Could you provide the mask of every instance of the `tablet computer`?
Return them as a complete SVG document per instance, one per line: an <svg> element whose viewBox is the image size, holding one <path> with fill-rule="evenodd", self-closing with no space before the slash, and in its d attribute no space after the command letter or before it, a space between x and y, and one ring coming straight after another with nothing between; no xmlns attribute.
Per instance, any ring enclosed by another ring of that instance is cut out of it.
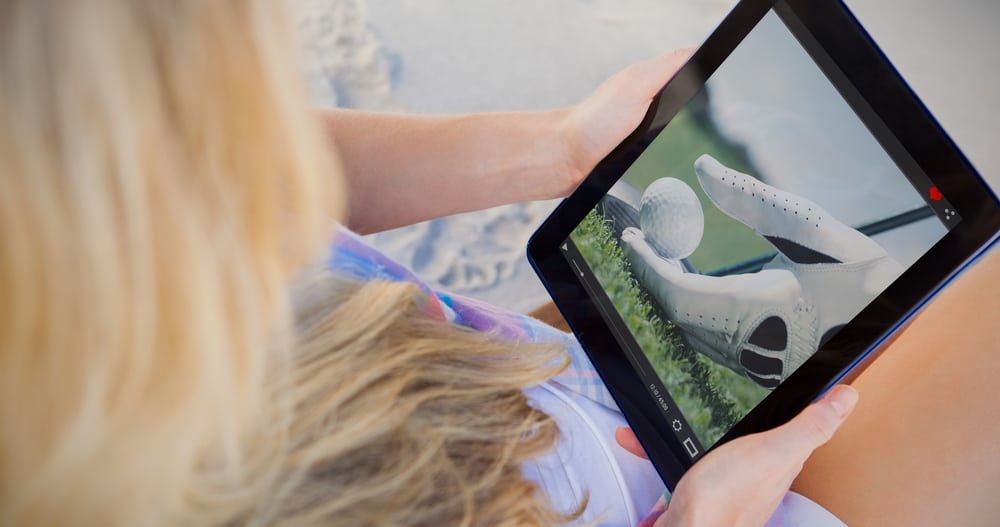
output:
<svg viewBox="0 0 1000 527"><path fill-rule="evenodd" d="M834 384L857 374L930 297L997 239L1000 214L995 196L839 0L742 0L658 95L641 125L598 166L575 193L562 203L533 236L528 257L669 487L706 452L732 438L781 425Z"/></svg>

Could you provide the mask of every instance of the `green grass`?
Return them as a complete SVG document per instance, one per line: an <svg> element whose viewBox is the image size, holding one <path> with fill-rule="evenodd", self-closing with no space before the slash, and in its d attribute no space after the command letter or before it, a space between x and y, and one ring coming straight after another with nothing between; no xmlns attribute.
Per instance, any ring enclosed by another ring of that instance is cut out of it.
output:
<svg viewBox="0 0 1000 527"><path fill-rule="evenodd" d="M643 288L636 281L629 271L629 264L611 230L600 215L593 210L573 232L571 237L650 363L703 445L712 445L734 424L768 394L767 390L700 354L687 349L683 344L678 330L668 321L662 319Z"/></svg>

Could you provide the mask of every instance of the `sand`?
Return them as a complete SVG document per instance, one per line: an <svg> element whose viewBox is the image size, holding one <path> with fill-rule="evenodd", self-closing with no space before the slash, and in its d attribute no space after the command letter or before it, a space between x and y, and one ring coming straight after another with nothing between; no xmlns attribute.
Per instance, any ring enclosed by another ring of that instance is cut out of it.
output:
<svg viewBox="0 0 1000 527"><path fill-rule="evenodd" d="M610 74L632 62L677 47L698 45L734 4L732 0L510 0L294 0L306 57L307 71L318 104L377 110L447 113L565 107L581 99ZM958 0L946 3L929 0L851 0L850 6L948 131L995 188L1000 186L1000 153L993 147L997 134L994 123L1000 103L1000 56L992 25L1000 16L1000 4L990 0ZM553 207L553 202L522 204L432 221L370 237L372 242L428 280L456 292L470 295L523 312L549 300L524 258L525 241Z"/></svg>

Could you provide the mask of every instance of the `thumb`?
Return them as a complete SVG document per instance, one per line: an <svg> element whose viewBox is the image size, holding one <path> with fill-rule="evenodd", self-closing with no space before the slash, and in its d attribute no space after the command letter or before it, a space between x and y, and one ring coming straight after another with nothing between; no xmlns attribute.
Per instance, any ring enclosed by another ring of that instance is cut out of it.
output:
<svg viewBox="0 0 1000 527"><path fill-rule="evenodd" d="M854 408L858 399L858 392L852 387L845 385L838 385L833 388L821 399L808 407L792 420L775 430L775 439L785 451L799 453L804 460L816 449L829 441Z"/></svg>

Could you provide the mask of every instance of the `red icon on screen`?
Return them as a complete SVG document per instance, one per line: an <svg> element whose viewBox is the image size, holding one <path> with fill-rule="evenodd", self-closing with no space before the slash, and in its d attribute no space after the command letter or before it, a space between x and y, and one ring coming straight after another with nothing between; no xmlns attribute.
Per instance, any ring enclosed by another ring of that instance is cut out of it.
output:
<svg viewBox="0 0 1000 527"><path fill-rule="evenodd" d="M936 186L931 186L929 193L930 199L934 201L939 201L944 197Z"/></svg>

